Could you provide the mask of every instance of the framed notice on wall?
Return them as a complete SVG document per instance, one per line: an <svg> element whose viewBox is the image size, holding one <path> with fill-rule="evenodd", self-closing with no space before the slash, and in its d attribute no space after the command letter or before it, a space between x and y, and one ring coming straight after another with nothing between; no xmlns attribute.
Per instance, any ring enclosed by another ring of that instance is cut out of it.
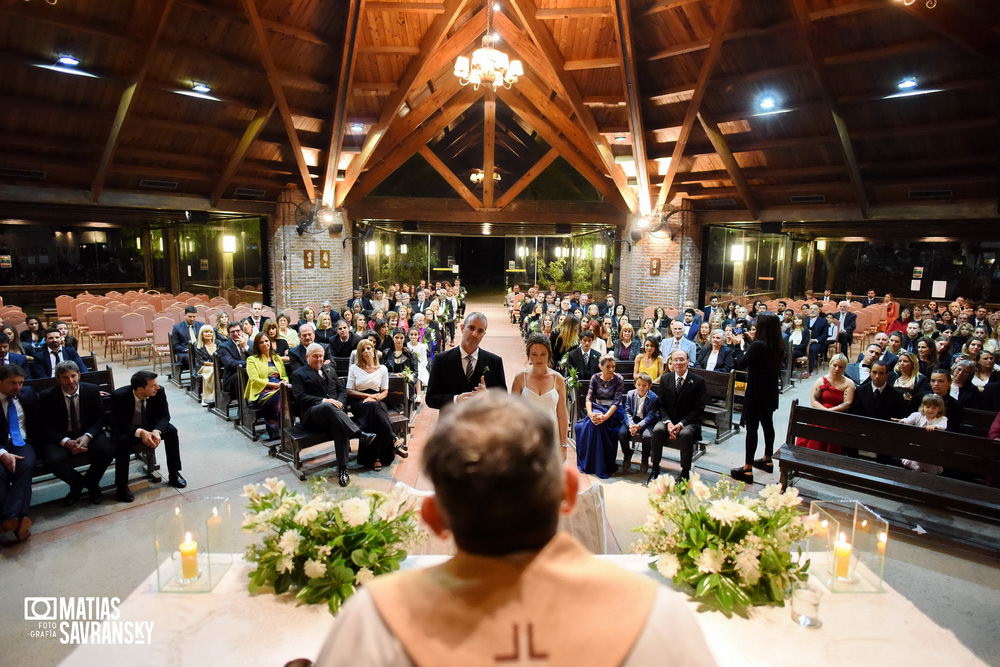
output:
<svg viewBox="0 0 1000 667"><path fill-rule="evenodd" d="M329 269L331 266L331 259L330 250L320 250L319 256L320 258L320 268L325 269Z"/></svg>
<svg viewBox="0 0 1000 667"><path fill-rule="evenodd" d="M303 260L305 269L313 269L315 266L315 250L308 249L303 251Z"/></svg>
<svg viewBox="0 0 1000 667"><path fill-rule="evenodd" d="M650 258L650 276L660 276L661 258Z"/></svg>

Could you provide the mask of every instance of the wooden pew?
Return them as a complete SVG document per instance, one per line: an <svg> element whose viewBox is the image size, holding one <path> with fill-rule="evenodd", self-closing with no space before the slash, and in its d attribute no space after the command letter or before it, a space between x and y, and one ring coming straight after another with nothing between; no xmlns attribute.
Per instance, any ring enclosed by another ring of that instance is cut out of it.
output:
<svg viewBox="0 0 1000 667"><path fill-rule="evenodd" d="M280 389L281 411L281 434L280 447L272 450L271 455L286 462L299 479L304 481L307 475L332 465L336 465L336 457L321 456L323 462L319 465L305 466L302 455L302 450L330 441L326 435L307 431L301 427L298 417L297 410L292 399L293 395L289 387L283 385ZM331 450L324 450L324 454Z"/></svg>
<svg viewBox="0 0 1000 667"><path fill-rule="evenodd" d="M948 470L973 478L995 474L1000 468L1000 450L995 442L984 438L948 432L934 432L893 422L800 406L797 400L792 404L785 444L774 455L780 466L782 487L786 487L795 478L811 479L880 496L920 503L1000 523L1000 489L974 482L917 472L860 458L856 458L795 446L795 437L808 438L859 450L943 466Z"/></svg>
<svg viewBox="0 0 1000 667"><path fill-rule="evenodd" d="M245 367L240 367L237 372L237 381L236 386L237 390L238 412L237 417L234 423L236 430L245 435L255 442L261 437L257 427L264 425L264 420L259 415L257 409L246 400L245 393L248 382L248 376ZM269 454L273 455L277 449L278 443L268 446Z"/></svg>
<svg viewBox="0 0 1000 667"><path fill-rule="evenodd" d="M215 387L215 404L209 411L227 421L235 419L230 413L230 408L235 407L239 411L239 404L235 397L230 394L226 389L223 377L225 370L220 361L217 355L213 355L213 363L214 367L213 380Z"/></svg>
<svg viewBox="0 0 1000 667"><path fill-rule="evenodd" d="M733 411L735 380L735 370L728 373L691 368L690 371L704 379L709 400L703 412L703 423L710 425L714 428L716 434L712 444L718 444L733 436L739 429L733 422Z"/></svg>
<svg viewBox="0 0 1000 667"><path fill-rule="evenodd" d="M82 373L79 381L97 385L102 392L106 415L110 410L110 394L115 389L112 370L110 365L103 370ZM157 471L160 467L156 460L156 450L136 443L131 453L134 459L142 462L145 472L142 476L154 483L159 483L161 478ZM55 479L51 472L47 468L43 460L39 456L32 478L32 483L39 483ZM37 394L58 384L55 377L25 380L25 386L30 386ZM90 466L91 460L90 453L74 455L72 459L75 469L84 469Z"/></svg>
<svg viewBox="0 0 1000 667"><path fill-rule="evenodd" d="M973 436L983 437L987 437L989 429L993 422L996 416L996 412L985 410L966 408L962 411L962 422L958 428L960 433Z"/></svg>

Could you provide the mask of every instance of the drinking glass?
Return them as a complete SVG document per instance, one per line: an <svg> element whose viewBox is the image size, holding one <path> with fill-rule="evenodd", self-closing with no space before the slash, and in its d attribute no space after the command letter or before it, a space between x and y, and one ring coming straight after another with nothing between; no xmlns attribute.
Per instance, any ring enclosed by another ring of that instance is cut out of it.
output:
<svg viewBox="0 0 1000 667"><path fill-rule="evenodd" d="M822 624L819 618L819 606L823 593L817 582L810 580L796 583L793 588L791 600L791 618L800 626L813 629L820 628Z"/></svg>

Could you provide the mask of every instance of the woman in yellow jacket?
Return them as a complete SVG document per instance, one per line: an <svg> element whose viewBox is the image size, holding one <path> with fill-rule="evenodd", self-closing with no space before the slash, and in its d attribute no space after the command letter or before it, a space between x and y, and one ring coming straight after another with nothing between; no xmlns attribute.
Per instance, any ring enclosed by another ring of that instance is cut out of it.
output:
<svg viewBox="0 0 1000 667"><path fill-rule="evenodd" d="M288 378L282 361L268 336L260 332L254 339L252 347L252 354L247 358L246 367L248 378L245 394L246 401L255 405L262 414L265 420L269 440L277 439L280 435L279 429L280 421L280 386L284 384L288 385Z"/></svg>

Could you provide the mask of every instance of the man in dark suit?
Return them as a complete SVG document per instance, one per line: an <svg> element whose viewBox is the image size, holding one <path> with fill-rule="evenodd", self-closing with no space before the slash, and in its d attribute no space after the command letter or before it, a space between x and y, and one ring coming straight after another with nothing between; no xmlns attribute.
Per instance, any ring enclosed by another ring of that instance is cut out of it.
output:
<svg viewBox="0 0 1000 667"><path fill-rule="evenodd" d="M810 372L814 371L821 356L825 357L829 337L828 330L829 326L825 317L820 312L820 307L814 304L809 307L809 316L805 324L806 328L809 332L810 342L808 349L808 368Z"/></svg>
<svg viewBox="0 0 1000 667"><path fill-rule="evenodd" d="M988 308L983 304L979 304L976 308L974 318L969 319L975 329L981 327L986 330L987 335L992 335L992 328L988 322L989 312Z"/></svg>
<svg viewBox="0 0 1000 667"><path fill-rule="evenodd" d="M680 479L689 479L695 443L701 438L701 423L702 413L707 402L706 382L700 377L689 371L690 356L683 350L676 350L671 353L669 360L671 371L661 376L657 393L659 400L659 422L654 426L652 434L652 462L647 484L659 476L663 446L668 442L680 450L681 466Z"/></svg>
<svg viewBox="0 0 1000 667"><path fill-rule="evenodd" d="M9 351L10 339L6 334L0 333L0 366L5 366L16 365L25 370L29 367L27 356L21 354L15 353Z"/></svg>
<svg viewBox="0 0 1000 667"><path fill-rule="evenodd" d="M431 368L426 395L426 403L430 408L441 409L456 401L464 400L492 387L507 389L501 357L480 348L480 344L487 331L488 324L486 316L479 312L470 312L463 322L461 345L437 355Z"/></svg>
<svg viewBox="0 0 1000 667"><path fill-rule="evenodd" d="M39 348L35 354L34 369L34 378L40 378L55 377L56 366L63 361L72 361L76 364L78 369L84 369L85 365L76 350L64 346L60 332L53 328L47 330L45 334L45 345Z"/></svg>
<svg viewBox="0 0 1000 667"><path fill-rule="evenodd" d="M701 322L693 308L687 308L684 312L681 324L684 329L684 337L692 341L694 340L699 331Z"/></svg>
<svg viewBox="0 0 1000 667"><path fill-rule="evenodd" d="M93 504L99 504L101 497L100 482L115 453L114 446L104 433L105 412L99 387L93 384L80 382L80 370L73 361L62 361L56 367L57 385L42 392L39 397L39 414L41 418L36 441L40 455L53 474L69 486L69 492L62 503L67 507L77 503L85 487ZM74 456L85 453L91 453L91 463L85 475L81 475L75 468Z"/></svg>
<svg viewBox="0 0 1000 667"><path fill-rule="evenodd" d="M329 343L330 357L350 357L351 352L356 350L358 343L362 340L359 335L351 331L347 322L341 319L336 322L335 327L336 334Z"/></svg>
<svg viewBox="0 0 1000 667"><path fill-rule="evenodd" d="M263 314L263 305L259 302L254 302L251 307L251 315L246 318L253 328L253 335L256 336L256 334L261 332L262 325L265 321Z"/></svg>
<svg viewBox="0 0 1000 667"><path fill-rule="evenodd" d="M873 339L873 344L878 345L881 350L876 360L885 363L891 373L894 368L895 364L899 357L893 353L888 349L889 335L883 332L877 332ZM857 356L856 362L863 362L864 355L864 351Z"/></svg>
<svg viewBox="0 0 1000 667"><path fill-rule="evenodd" d="M363 289L354 289L352 298L347 301L345 310L351 310L356 302L361 304L363 311L370 311L372 308L370 300L363 297Z"/></svg>
<svg viewBox="0 0 1000 667"><path fill-rule="evenodd" d="M222 383L226 391L232 395L235 391L235 380L238 369L246 366L246 360L249 354L248 341L239 322L231 322L228 326L229 338L218 345L216 353L223 371Z"/></svg>
<svg viewBox="0 0 1000 667"><path fill-rule="evenodd" d="M712 295L709 301L709 304L703 308L703 312L704 316L703 321L711 321L712 314L718 311L720 299L717 295Z"/></svg>
<svg viewBox="0 0 1000 667"><path fill-rule="evenodd" d="M413 313L422 313L430 307L431 301L428 297L426 290L419 290L416 296L416 300L413 304Z"/></svg>
<svg viewBox="0 0 1000 667"><path fill-rule="evenodd" d="M876 296L876 292L873 290L868 290L866 297L861 300L862 305L866 307L871 305L875 305L881 303L882 299Z"/></svg>
<svg viewBox="0 0 1000 667"><path fill-rule="evenodd" d="M845 375L853 381L858 388L868 382L872 366L878 359L883 350L876 344L872 343L866 349L860 362L848 364L845 369ZM887 366L884 362L880 362Z"/></svg>
<svg viewBox="0 0 1000 667"><path fill-rule="evenodd" d="M892 385L888 368L885 363L878 361L872 361L868 381L860 385L855 391L853 402L849 410L852 414L884 420L889 420L906 416L906 403L899 392ZM892 464L898 464L898 460L884 454L877 454L876 459L879 463ZM849 456L857 457L857 449L844 448L844 452ZM873 345L869 348L878 348Z"/></svg>
<svg viewBox="0 0 1000 667"><path fill-rule="evenodd" d="M30 387L24 387L25 371L17 365L0 366L0 533L13 532L18 541L24 541L30 536L31 520L27 515L31 500L31 482L36 463L36 454L29 441L32 437L37 420L37 396Z"/></svg>
<svg viewBox="0 0 1000 667"><path fill-rule="evenodd" d="M143 445L155 449L161 445L165 446L168 471L168 484L176 488L186 488L186 481L180 473L181 467L178 432L170 422L170 415L165 391L161 391L157 381L157 374L151 371L140 370L133 375L129 386L117 388L111 396L111 422L112 436L116 446L116 483L118 499L128 503L134 499L128 488L128 466L129 454L137 441Z"/></svg>
<svg viewBox="0 0 1000 667"><path fill-rule="evenodd" d="M857 325L857 318L856 314L848 311L850 303L845 300L838 303L838 311L835 315L839 328L838 341L841 353L847 355L851 344L853 340L853 335Z"/></svg>
<svg viewBox="0 0 1000 667"><path fill-rule="evenodd" d="M171 344L175 353L175 357L180 368L187 368L188 348L190 344L196 344L198 332L204 323L197 321L197 308L189 305L184 308L184 321L174 325L171 332Z"/></svg>
<svg viewBox="0 0 1000 667"><path fill-rule="evenodd" d="M307 349L309 345L315 342L315 327L311 324L304 324L300 326L299 333L300 344L295 347L288 350L289 361L286 364L286 370L289 374L303 367L308 365L307 358ZM322 346L325 352L325 358L328 363L332 362L332 356L328 347L322 343L317 343Z"/></svg>
<svg viewBox="0 0 1000 667"><path fill-rule="evenodd" d="M657 395L650 390L652 380L647 373L640 373L635 379L635 389L629 391L623 401L624 415L624 424L619 428L618 438L623 456L622 472L628 472L633 453L631 442L634 437L640 436L642 455L640 473L646 472L651 446L653 425L657 422L659 403Z"/></svg>
<svg viewBox="0 0 1000 667"><path fill-rule="evenodd" d="M346 388L340 384L335 367L325 363L326 350L321 344L313 342L307 346L306 355L307 365L297 369L290 376L294 402L299 413L303 430L322 433L334 441L338 466L340 487L345 487L350 483L347 468L350 438L358 437L363 445L375 438L375 434L362 432L344 411L347 400Z"/></svg>
<svg viewBox="0 0 1000 667"><path fill-rule="evenodd" d="M582 383L588 382L593 375L599 372L599 366L600 354L592 348L594 337L593 331L587 330L581 334L579 346L569 351L566 356L566 369L568 374L569 369L576 369L577 380Z"/></svg>
<svg viewBox="0 0 1000 667"><path fill-rule="evenodd" d="M78 342L77 338L69 334L69 328L68 324L62 321L57 321L52 324L52 327L58 329L63 339L63 345L70 348L78 349Z"/></svg>

